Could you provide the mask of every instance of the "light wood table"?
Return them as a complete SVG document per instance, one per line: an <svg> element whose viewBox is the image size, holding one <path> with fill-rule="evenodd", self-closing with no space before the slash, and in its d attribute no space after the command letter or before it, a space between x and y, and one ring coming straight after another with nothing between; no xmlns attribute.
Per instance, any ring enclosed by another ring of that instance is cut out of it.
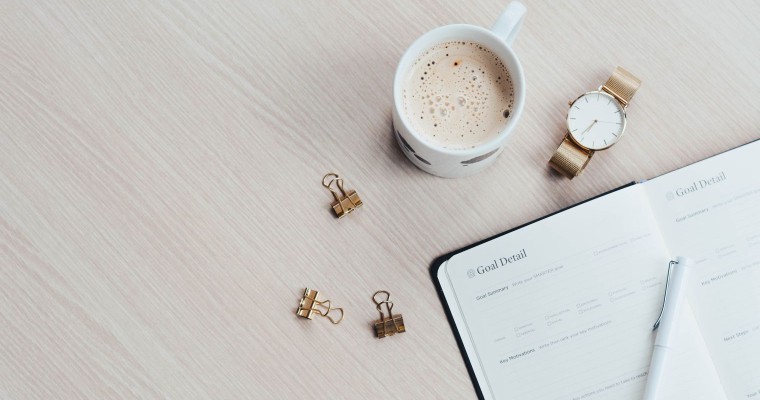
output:
<svg viewBox="0 0 760 400"><path fill-rule="evenodd" d="M0 1L0 399L146 398L179 399L306 398L347 399L468 399L476 396L429 276L428 266L435 257L628 182L657 175L760 137L757 97L760 92L760 1L529 1L527 19L516 45L529 81L526 111L504 154L493 167L470 179L448 180L424 174L406 160L391 136L391 87L395 66L405 48L420 34L439 25L460 22L489 26L507 3L493 0L476 2L340 1L31 1ZM597 155L583 176L571 182L551 173L545 164L561 139L568 100L601 84L617 64L626 67L644 81L629 110L628 133L617 147ZM329 171L339 172L361 194L366 206L344 219L335 221L329 209L330 196L319 181ZM342 324L297 319L294 312L304 286L316 288L347 312ZM390 290L409 332L378 341L370 325L378 317L370 297L378 288Z"/></svg>

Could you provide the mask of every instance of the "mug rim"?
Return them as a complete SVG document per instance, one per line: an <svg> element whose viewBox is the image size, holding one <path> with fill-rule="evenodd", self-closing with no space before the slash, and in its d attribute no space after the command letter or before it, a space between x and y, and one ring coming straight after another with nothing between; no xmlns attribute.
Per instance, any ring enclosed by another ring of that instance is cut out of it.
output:
<svg viewBox="0 0 760 400"><path fill-rule="evenodd" d="M480 153L485 149L491 149L498 146L509 137L523 111L525 96L525 81L522 66L514 51L504 38L497 36L493 31L476 25L466 24L451 24L435 28L419 36L407 49L401 57L394 76L394 86L393 90L394 104L400 120L408 131L419 141L434 151L455 156L467 156ZM402 70L402 66L411 58L415 58L428 48L444 42L447 40L434 40L432 45L421 49L423 41L430 37L451 30L468 30L489 36L501 44L501 48L511 58L512 64L507 63L503 56L495 51L492 46L481 43L477 40L472 40L495 52L509 70L510 74L516 73L513 82L519 81L519 85L515 83L515 106L508 122L498 133L495 137L474 147L463 149L451 149L432 144L413 128L403 110L403 103L401 91L406 74L413 64ZM512 71L512 65L516 71Z"/></svg>

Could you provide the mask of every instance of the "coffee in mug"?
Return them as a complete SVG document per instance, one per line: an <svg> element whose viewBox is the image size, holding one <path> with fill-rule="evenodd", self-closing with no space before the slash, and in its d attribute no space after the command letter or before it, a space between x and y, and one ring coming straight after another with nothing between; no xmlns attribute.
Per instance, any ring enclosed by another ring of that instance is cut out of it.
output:
<svg viewBox="0 0 760 400"><path fill-rule="evenodd" d="M504 130L514 105L514 90L509 71L499 57L482 44L470 41L451 41L438 44L422 53L408 72L403 90L403 111L412 127L423 139L435 145L448 149L470 149L492 140Z"/></svg>

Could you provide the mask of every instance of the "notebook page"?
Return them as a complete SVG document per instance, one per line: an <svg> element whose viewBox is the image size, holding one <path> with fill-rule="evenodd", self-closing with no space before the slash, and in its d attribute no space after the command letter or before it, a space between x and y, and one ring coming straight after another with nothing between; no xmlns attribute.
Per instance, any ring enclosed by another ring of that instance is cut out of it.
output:
<svg viewBox="0 0 760 400"><path fill-rule="evenodd" d="M665 249L643 189L636 185L612 193L537 222L454 256L437 272L443 291L486 399L639 399L643 391L653 341L651 326L659 310L669 254Z"/></svg>
<svg viewBox="0 0 760 400"><path fill-rule="evenodd" d="M760 142L754 142L654 179L643 184L650 195L650 200L668 246L674 254L688 256L696 261L688 286L688 298L706 345L727 397L733 399L760 398Z"/></svg>

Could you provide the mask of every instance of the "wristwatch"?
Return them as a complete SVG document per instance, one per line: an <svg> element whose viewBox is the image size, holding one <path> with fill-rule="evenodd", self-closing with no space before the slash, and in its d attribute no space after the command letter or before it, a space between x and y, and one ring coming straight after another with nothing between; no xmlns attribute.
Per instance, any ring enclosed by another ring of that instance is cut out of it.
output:
<svg viewBox="0 0 760 400"><path fill-rule="evenodd" d="M581 174L595 152L606 149L618 142L626 127L626 111L627 106L640 85L641 81L623 68L617 67L605 84L595 91L585 93L569 103L569 109L567 115L567 131L561 144L549 161L549 166L571 179Z"/></svg>

